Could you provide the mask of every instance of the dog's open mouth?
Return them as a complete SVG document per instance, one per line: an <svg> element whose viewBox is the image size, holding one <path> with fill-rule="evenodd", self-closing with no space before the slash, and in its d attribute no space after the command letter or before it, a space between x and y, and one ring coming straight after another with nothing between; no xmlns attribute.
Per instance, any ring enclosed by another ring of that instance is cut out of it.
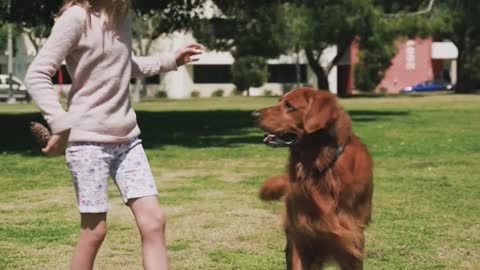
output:
<svg viewBox="0 0 480 270"><path fill-rule="evenodd" d="M298 136L294 133L286 132L288 133L279 134L275 134L268 132L264 135L264 140L263 138L264 143L270 146L275 147L288 147L296 143L298 138Z"/></svg>

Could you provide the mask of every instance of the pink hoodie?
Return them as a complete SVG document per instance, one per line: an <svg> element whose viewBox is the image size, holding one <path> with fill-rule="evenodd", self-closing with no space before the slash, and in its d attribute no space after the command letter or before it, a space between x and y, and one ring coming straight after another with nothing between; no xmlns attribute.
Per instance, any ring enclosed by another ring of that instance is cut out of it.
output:
<svg viewBox="0 0 480 270"><path fill-rule="evenodd" d="M86 12L81 6L73 6L65 11L57 20L47 41L29 68L25 80L31 96L40 109L54 134L71 129L69 141L79 141L113 143L125 142L139 135L140 131L137 124L135 113L131 107L129 84L131 77L144 77L177 69L174 55L139 57L132 56L132 39L129 19L115 32L105 30L104 21L100 15L91 14L91 27L87 25ZM53 89L52 77L60 67L65 58L68 70L72 78L72 86L68 94L68 111L63 109Z"/></svg>

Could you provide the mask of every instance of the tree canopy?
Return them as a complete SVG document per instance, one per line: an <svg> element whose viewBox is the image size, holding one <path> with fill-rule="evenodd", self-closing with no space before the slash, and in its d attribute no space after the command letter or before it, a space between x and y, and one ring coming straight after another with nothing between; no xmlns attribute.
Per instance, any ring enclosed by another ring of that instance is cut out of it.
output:
<svg viewBox="0 0 480 270"><path fill-rule="evenodd" d="M199 7L203 6L204 0L160 0L156 1L142 0L133 0L132 5L135 10L146 17L153 12L161 11L165 19L164 30L170 32L175 30L184 29L190 26L192 21L196 14L200 14L202 11ZM42 24L50 25L54 22L52 19L58 11L64 0L39 0L35 1L27 0L11 0L11 7L9 15L7 7L9 0L0 0L0 21L6 22L10 22L27 26L37 26Z"/></svg>
<svg viewBox="0 0 480 270"><path fill-rule="evenodd" d="M375 35L376 33L370 30L375 25L379 19L379 15L372 1L368 0L339 0L337 1L325 0L319 1L299 1L295 3L287 5L289 20L288 24L291 35L294 39L295 44L304 50L306 57L311 68L317 77L318 84L318 88L327 90L329 89L328 78L328 74L331 70L340 60L347 50L349 50L353 41L358 37ZM322 56L326 49L331 46L337 46L337 54L330 62L325 65L321 65L320 61Z"/></svg>
<svg viewBox="0 0 480 270"><path fill-rule="evenodd" d="M433 34L439 39L449 39L457 46L459 53L458 60L457 81L457 91L464 92L480 87L480 83L479 76L477 72L480 68L479 54L480 46L480 1L474 0L445 0L438 3L434 9L434 13L442 23L442 27L437 27Z"/></svg>
<svg viewBox="0 0 480 270"><path fill-rule="evenodd" d="M215 3L220 12L216 14L213 18L205 18L197 20L193 28L193 34L197 40L212 49L230 51L235 56L259 56L269 58L273 58L277 57L288 49L288 34L285 27L286 24L284 11L279 1L272 0L268 1L254 1L248 0L232 1L216 0Z"/></svg>
<svg viewBox="0 0 480 270"><path fill-rule="evenodd" d="M383 77L383 71L389 67L391 58L395 55L395 42L402 37L430 36L437 40L448 39L455 43L459 51L458 64L458 90L463 91L480 86L480 82L475 75L479 69L480 21L477 15L480 11L480 1L476 0L317 0L236 0L162 0L158 1L136 0L133 3L134 10L144 18L149 27L148 36L154 38L163 33L169 33L179 30L192 30L198 40L213 49L230 51L235 56L251 56L269 58L274 58L281 54L300 50L304 51L309 64L317 78L319 88L329 89L327 75L338 62L354 40L358 40L360 45L359 62L355 70L358 87L363 90L371 90ZM11 13L7 8L8 0L0 0L0 21L13 23L25 29L34 39L36 35L46 35L56 13L64 0L11 0ZM321 65L320 58L326 48L333 45L337 46L337 54L330 63ZM205 14L205 3L213 3L217 10L212 14ZM0 30L0 43L4 36ZM429 8L428 12L417 12Z"/></svg>

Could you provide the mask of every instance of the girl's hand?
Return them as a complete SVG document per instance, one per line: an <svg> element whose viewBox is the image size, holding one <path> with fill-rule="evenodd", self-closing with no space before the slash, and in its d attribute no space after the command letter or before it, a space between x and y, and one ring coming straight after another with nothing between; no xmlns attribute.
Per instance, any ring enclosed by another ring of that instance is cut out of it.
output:
<svg viewBox="0 0 480 270"><path fill-rule="evenodd" d="M192 57L198 55L199 55L203 53L203 46L199 44L193 44L178 50L175 54L176 61L177 67L179 67L185 64L192 62L198 61L200 59L197 57Z"/></svg>
<svg viewBox="0 0 480 270"><path fill-rule="evenodd" d="M42 152L48 156L59 156L64 154L67 144L70 133L70 130L67 130L60 133L52 135L46 147L42 149Z"/></svg>

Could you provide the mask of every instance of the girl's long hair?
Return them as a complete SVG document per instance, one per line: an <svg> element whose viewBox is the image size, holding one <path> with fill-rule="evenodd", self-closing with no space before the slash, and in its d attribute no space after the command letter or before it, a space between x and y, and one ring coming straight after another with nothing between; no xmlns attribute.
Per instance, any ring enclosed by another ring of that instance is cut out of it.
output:
<svg viewBox="0 0 480 270"><path fill-rule="evenodd" d="M128 13L130 6L129 0L111 0L111 5L104 11L106 18L106 24L108 29L115 30L118 26L124 20ZM64 3L56 17L61 16L67 9L75 5L81 6L86 10L87 14L87 24L90 25L90 16L93 11L92 6L88 0L64 0Z"/></svg>

